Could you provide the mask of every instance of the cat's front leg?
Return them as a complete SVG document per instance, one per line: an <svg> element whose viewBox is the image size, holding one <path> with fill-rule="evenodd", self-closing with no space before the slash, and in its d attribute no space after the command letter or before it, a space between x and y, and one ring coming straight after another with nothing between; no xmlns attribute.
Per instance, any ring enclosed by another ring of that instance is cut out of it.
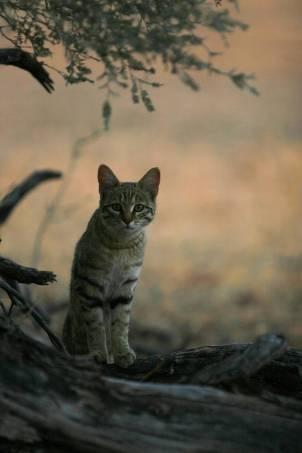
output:
<svg viewBox="0 0 302 453"><path fill-rule="evenodd" d="M120 297L112 301L111 305L112 313L111 335L112 339L112 350L114 358L114 363L119 366L125 368L133 364L136 358L136 354L129 345L128 338L130 318L132 300L132 296L128 296L124 297Z"/></svg>
<svg viewBox="0 0 302 453"><path fill-rule="evenodd" d="M103 310L100 308L91 308L83 313L86 330L89 354L93 356L96 360L102 363L106 363L107 355L106 338L104 325L104 321Z"/></svg>

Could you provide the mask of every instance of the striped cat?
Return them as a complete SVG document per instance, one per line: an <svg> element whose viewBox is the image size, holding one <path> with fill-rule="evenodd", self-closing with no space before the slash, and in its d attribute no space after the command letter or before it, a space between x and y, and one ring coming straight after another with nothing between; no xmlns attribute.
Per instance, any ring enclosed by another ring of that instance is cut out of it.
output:
<svg viewBox="0 0 302 453"><path fill-rule="evenodd" d="M156 200L160 179L159 168L152 168L136 183L120 182L108 166L101 165L98 170L98 176L100 199L100 206L94 213L76 247L71 275L70 296L70 303L63 329L63 340L70 354L93 354L100 362L114 363L122 367L129 367L135 360L135 353L128 344L128 335L131 307L134 293L143 262L145 243L145 228L154 218L156 207Z"/></svg>

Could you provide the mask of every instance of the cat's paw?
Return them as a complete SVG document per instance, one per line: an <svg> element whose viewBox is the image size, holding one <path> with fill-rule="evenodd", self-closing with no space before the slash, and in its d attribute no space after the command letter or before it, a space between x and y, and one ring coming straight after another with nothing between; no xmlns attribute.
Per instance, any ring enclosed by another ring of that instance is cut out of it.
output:
<svg viewBox="0 0 302 453"><path fill-rule="evenodd" d="M127 368L133 364L135 362L136 356L135 352L130 348L123 351L120 351L115 354L114 355L114 363L118 366L123 368Z"/></svg>
<svg viewBox="0 0 302 453"><path fill-rule="evenodd" d="M106 363L107 359L107 356L105 351L103 351L99 350L101 351L94 351L90 353L90 356L98 363Z"/></svg>

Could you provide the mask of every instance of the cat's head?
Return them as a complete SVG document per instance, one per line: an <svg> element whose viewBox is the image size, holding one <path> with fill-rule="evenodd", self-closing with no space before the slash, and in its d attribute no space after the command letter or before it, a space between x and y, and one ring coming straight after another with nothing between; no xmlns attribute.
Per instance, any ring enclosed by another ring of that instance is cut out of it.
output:
<svg viewBox="0 0 302 453"><path fill-rule="evenodd" d="M100 165L98 172L98 176L100 199L100 212L102 219L102 223L116 233L123 232L126 234L131 234L140 231L150 223L154 218L156 207L156 198L158 191L160 180L160 172L158 168L152 168L137 182L120 182L110 168L105 165Z"/></svg>

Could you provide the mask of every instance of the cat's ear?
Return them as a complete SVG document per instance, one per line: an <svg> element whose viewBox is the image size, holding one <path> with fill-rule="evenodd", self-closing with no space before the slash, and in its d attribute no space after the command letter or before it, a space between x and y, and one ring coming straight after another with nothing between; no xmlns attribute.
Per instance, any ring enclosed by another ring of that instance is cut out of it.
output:
<svg viewBox="0 0 302 453"><path fill-rule="evenodd" d="M153 198L157 197L159 187L160 179L160 172L159 168L156 167L151 169L139 180L138 184L144 189L150 192Z"/></svg>
<svg viewBox="0 0 302 453"><path fill-rule="evenodd" d="M100 195L106 191L106 190L110 189L119 184L119 180L108 166L101 164L98 169L98 173L99 191Z"/></svg>

